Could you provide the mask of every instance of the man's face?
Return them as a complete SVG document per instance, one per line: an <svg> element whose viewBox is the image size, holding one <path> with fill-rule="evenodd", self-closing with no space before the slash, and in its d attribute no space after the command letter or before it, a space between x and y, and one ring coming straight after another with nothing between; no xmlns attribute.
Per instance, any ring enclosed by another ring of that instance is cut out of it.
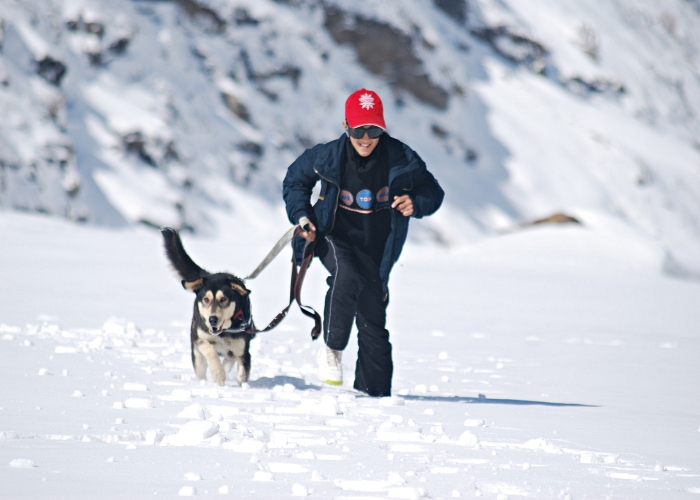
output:
<svg viewBox="0 0 700 500"><path fill-rule="evenodd" d="M376 147L379 141L379 138L373 139L369 138L368 134L366 132L362 139L356 139L350 136L349 138L353 147L360 156L365 157L369 156L373 151ZM347 122L344 122L344 128L348 128ZM366 129L371 127L369 125L362 127Z"/></svg>

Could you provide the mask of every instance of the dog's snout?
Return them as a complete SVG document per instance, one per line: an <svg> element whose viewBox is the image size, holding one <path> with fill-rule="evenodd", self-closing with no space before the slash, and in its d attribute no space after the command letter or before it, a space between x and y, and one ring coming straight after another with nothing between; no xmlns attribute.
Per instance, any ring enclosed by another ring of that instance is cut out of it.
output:
<svg viewBox="0 0 700 500"><path fill-rule="evenodd" d="M216 326L218 322L218 317L216 316L210 316L209 318L209 322L211 325L212 326Z"/></svg>

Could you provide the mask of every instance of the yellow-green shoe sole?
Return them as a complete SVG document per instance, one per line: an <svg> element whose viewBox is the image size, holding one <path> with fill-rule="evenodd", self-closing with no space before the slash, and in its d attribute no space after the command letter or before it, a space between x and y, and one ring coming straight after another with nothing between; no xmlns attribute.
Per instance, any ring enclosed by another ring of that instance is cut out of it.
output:
<svg viewBox="0 0 700 500"><path fill-rule="evenodd" d="M342 381L326 380L320 380L324 383L335 386L342 386Z"/></svg>

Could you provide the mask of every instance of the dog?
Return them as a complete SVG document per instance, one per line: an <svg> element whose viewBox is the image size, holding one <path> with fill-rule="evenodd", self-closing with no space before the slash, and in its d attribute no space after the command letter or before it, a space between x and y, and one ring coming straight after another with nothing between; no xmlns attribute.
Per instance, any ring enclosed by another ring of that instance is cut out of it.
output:
<svg viewBox="0 0 700 500"><path fill-rule="evenodd" d="M191 329L191 346L193 367L198 379L206 380L206 371L208 367L214 380L218 385L223 386L228 372L237 364L237 379L240 384L249 380L251 365L250 342L255 335L249 331L253 328L249 297L250 293L243 280L229 273L209 273L197 265L185 251L177 231L171 228L164 228L161 232L163 237L166 256L185 289L196 294ZM220 355L224 361L222 366Z"/></svg>

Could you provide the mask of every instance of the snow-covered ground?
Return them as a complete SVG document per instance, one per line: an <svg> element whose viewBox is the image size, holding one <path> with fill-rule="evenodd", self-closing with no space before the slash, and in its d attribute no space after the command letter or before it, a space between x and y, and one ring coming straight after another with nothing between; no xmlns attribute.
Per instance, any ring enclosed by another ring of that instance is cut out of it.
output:
<svg viewBox="0 0 700 500"><path fill-rule="evenodd" d="M97 229L43 217L3 212L0 217L0 371L3 381L0 415L0 498L130 498L227 495L237 498L447 498L455 496L493 498L649 499L694 498L700 491L700 407L697 356L700 351L700 284L663 275L664 249L618 220L597 212L577 212L584 225L530 228L452 250L410 243L393 275L389 321L396 365L392 398L369 399L351 391L355 344L345 354L346 383L342 389L319 385L315 375L309 320L295 310L279 329L259 336L252 342L253 368L249 386L196 381L190 362L188 325L192 300L168 271L157 232L144 229ZM230 219L217 221L227 235L216 239L185 238L186 248L203 267L246 275L285 228L281 210L267 215L261 207L256 215L271 222L277 213L281 226L267 226ZM285 304L289 264L286 252L251 286L255 318L262 325ZM322 307L323 267L314 262L304 292L305 302Z"/></svg>

